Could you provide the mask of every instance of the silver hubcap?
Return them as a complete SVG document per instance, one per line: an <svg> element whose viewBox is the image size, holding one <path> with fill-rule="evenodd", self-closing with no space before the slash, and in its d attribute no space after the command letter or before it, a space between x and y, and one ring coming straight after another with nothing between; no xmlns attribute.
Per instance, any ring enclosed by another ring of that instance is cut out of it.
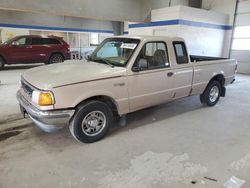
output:
<svg viewBox="0 0 250 188"><path fill-rule="evenodd" d="M61 56L60 55L56 55L54 56L53 56L51 61L52 63L56 63L63 62L63 60Z"/></svg>
<svg viewBox="0 0 250 188"><path fill-rule="evenodd" d="M95 136L99 134L105 128L106 124L106 118L104 114L100 111L93 111L86 115L82 122L82 130L86 135L91 136Z"/></svg>
<svg viewBox="0 0 250 188"><path fill-rule="evenodd" d="M219 95L219 90L218 86L213 86L210 91L209 94L209 99L211 102L215 102L217 99Z"/></svg>

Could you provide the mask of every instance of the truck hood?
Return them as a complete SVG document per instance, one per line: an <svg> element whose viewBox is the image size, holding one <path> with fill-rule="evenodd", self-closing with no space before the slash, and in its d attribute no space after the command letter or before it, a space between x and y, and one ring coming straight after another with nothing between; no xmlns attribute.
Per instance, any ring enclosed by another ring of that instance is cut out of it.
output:
<svg viewBox="0 0 250 188"><path fill-rule="evenodd" d="M108 78L113 77L122 76L126 75L126 68L120 67L112 67L108 65L99 63L92 62L88 62L85 60L71 60L63 63L56 64L43 66L31 69L22 74L22 78L35 87L42 90L47 90L53 88L71 84L84 82L88 81Z"/></svg>

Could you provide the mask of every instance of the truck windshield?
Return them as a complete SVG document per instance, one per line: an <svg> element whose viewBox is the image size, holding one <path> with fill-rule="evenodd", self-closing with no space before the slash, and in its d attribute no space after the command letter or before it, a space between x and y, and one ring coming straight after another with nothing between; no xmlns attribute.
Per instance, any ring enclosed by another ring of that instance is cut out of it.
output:
<svg viewBox="0 0 250 188"><path fill-rule="evenodd" d="M89 58L89 60L101 63L104 63L109 64L113 66L118 66L125 67L130 58L138 45L140 41L139 39L123 38L109 38L104 40L101 44L92 54Z"/></svg>

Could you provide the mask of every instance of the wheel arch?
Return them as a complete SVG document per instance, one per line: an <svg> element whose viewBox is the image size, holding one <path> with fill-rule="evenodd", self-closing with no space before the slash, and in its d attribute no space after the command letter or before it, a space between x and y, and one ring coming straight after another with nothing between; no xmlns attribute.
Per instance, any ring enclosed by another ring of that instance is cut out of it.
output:
<svg viewBox="0 0 250 188"><path fill-rule="evenodd" d="M81 107L83 105L90 101L94 100L103 102L109 106L112 111L114 115L118 115L119 114L118 111L118 105L115 100L111 97L106 95L98 95L90 97L89 97L85 99L79 103L77 104L75 108L77 109Z"/></svg>
<svg viewBox="0 0 250 188"><path fill-rule="evenodd" d="M209 81L206 87L203 92L204 93L208 87L211 82L214 81L218 81L221 85L221 94L220 96L224 97L226 92L226 90L224 86L225 84L225 78L223 74L221 73L214 75Z"/></svg>
<svg viewBox="0 0 250 188"><path fill-rule="evenodd" d="M49 56L49 60L54 54L58 54L62 55L62 56L64 59L65 61L65 57L63 53L59 51L54 51L56 52L52 52Z"/></svg>
<svg viewBox="0 0 250 188"><path fill-rule="evenodd" d="M208 84L212 81L216 80L216 81L220 82L221 86L224 87L225 83L225 78L223 74L221 72L220 74L216 74L216 75L212 77L212 80L211 78Z"/></svg>
<svg viewBox="0 0 250 188"><path fill-rule="evenodd" d="M1 54L0 53L0 58L2 58L3 59L5 64L7 64L7 61L5 57Z"/></svg>

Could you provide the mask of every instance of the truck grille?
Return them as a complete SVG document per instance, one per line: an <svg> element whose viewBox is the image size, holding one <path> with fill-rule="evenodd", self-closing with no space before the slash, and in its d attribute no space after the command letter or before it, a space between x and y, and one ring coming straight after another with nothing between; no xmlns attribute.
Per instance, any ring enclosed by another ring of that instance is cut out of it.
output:
<svg viewBox="0 0 250 188"><path fill-rule="evenodd" d="M33 89L27 84L22 80L21 81L21 87L27 95L31 98L32 98L32 95Z"/></svg>

